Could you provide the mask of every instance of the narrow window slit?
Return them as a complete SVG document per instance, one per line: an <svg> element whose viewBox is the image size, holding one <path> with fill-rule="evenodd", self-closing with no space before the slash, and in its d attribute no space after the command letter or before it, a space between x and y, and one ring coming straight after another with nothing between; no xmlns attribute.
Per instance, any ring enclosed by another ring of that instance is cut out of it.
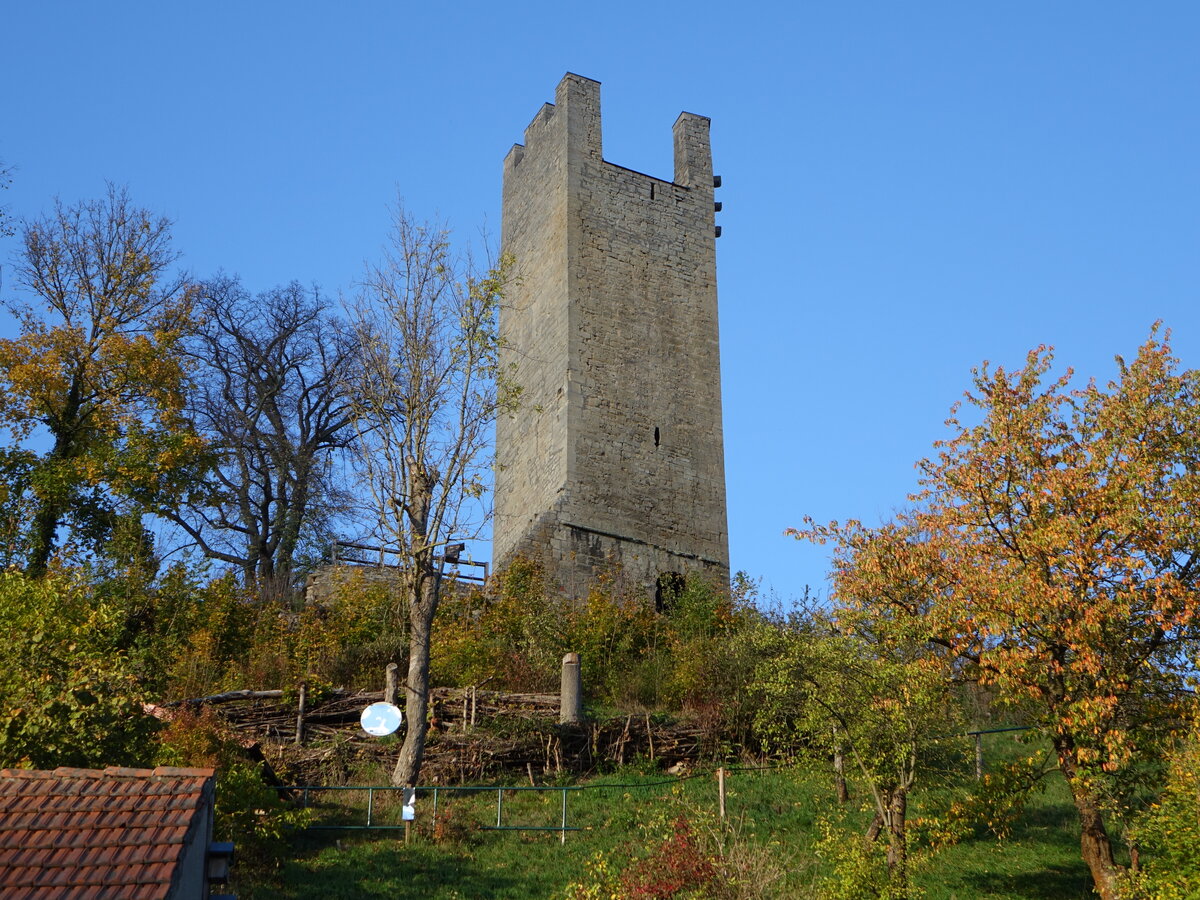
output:
<svg viewBox="0 0 1200 900"><path fill-rule="evenodd" d="M657 449L660 445L660 429L656 426L654 430L654 444Z"/></svg>

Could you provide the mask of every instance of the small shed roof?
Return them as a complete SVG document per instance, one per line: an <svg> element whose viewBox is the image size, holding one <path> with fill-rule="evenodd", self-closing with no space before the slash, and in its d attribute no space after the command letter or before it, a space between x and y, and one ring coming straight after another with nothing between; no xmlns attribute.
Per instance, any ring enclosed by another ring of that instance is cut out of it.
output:
<svg viewBox="0 0 1200 900"><path fill-rule="evenodd" d="M110 767L104 770L61 768L52 771L0 770L0 880L6 900L96 900L103 898L150 900L168 897L188 839L208 840L207 830L188 837L193 826L203 827L212 803L213 769L161 767L152 770Z"/></svg>

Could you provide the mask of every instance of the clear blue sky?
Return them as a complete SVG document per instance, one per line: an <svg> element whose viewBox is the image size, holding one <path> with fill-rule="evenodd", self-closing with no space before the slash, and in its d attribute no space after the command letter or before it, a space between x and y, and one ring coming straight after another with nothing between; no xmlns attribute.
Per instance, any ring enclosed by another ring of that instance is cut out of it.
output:
<svg viewBox="0 0 1200 900"><path fill-rule="evenodd" d="M566 70L602 81L605 155L613 163L669 178L672 124L681 109L710 116L724 235L717 244L732 562L787 598L808 584L825 593L826 555L781 535L803 517L878 520L902 505L917 481L913 465L945 431L942 420L982 359L1016 366L1030 347L1047 342L1082 373L1108 379L1114 353L1131 354L1157 318L1166 320L1185 366L1200 366L1200 7L1191 2L629 3L204 2L8 3L0 19L0 158L15 167L13 187L0 197L16 216L37 216L59 195L67 202L100 196L106 180L127 184L135 201L174 219L176 243L192 273L236 272L256 291L294 279L346 292L382 242L397 189L416 215L445 217L468 238L482 226L499 233L501 160ZM7 264L16 243L10 238L0 249Z"/></svg>

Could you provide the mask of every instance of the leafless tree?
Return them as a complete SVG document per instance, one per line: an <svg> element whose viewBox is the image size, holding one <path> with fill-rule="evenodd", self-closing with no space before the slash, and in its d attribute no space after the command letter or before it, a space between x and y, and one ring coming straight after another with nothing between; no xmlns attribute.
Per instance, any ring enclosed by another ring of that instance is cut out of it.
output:
<svg viewBox="0 0 1200 900"><path fill-rule="evenodd" d="M325 521L342 509L346 501L337 481L338 457L353 439L351 406L347 393L357 367L355 343L322 295L295 282L252 296L235 277L222 276L201 284L197 302L198 329L187 348L194 365L195 386L187 409L197 431L207 438L215 461L212 479L196 485L181 508L163 514L186 532L208 557L239 567L247 582L268 593L288 590L304 544L319 543Z"/></svg>
<svg viewBox="0 0 1200 900"><path fill-rule="evenodd" d="M11 218L6 205L0 204L0 237L6 237L13 233ZM12 167L5 165L3 161L0 161L0 190L5 190L9 188L12 178Z"/></svg>
<svg viewBox="0 0 1200 900"><path fill-rule="evenodd" d="M517 390L497 367L497 315L510 265L505 258L482 274L452 249L448 232L442 226L417 223L400 207L382 262L369 268L351 314L361 356L362 374L353 391L358 461L375 523L375 538L402 559L400 575L409 619L409 652L406 688L406 735L392 779L396 785L415 785L423 758L427 728L429 651L432 624L442 590L445 549L449 542L474 537L486 519L485 480L491 464L491 427L497 412L516 401Z"/></svg>

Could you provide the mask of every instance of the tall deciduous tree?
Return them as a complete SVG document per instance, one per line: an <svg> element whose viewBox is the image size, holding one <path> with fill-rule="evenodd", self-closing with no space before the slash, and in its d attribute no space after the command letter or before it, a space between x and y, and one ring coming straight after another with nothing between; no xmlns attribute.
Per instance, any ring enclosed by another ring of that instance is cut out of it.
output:
<svg viewBox="0 0 1200 900"><path fill-rule="evenodd" d="M1024 367L1015 372L985 366L975 372L975 389L965 397L975 414L970 421L951 416L952 438L938 444L939 456L922 463L924 490L913 498L917 509L885 529L829 525L808 535L835 541L838 592L871 592L892 610L915 587L923 593L932 640L976 664L980 678L1006 698L1034 710L1070 786L1082 829L1081 850L1102 898L1118 897L1119 872L1106 822L1106 804L1119 777L1152 748L1157 728L1172 718L1192 670L1198 635L1197 575L1200 571L1200 372L1182 371L1158 329L1109 385L1070 389L1071 373L1046 382L1053 358L1045 347L1031 352ZM898 539L905 534L920 534L920 541ZM887 559L886 574L875 563Z"/></svg>
<svg viewBox="0 0 1200 900"><path fill-rule="evenodd" d="M392 779L398 786L415 784L422 764L427 726L430 631L441 592L444 549L450 540L473 537L484 520L484 480L491 463L490 432L496 413L515 400L516 392L497 367L497 316L509 268L506 259L482 275L452 250L448 233L442 228L416 222L400 208L383 262L369 268L353 316L363 371L354 391L358 456L375 521L375 538L399 556L410 628L406 694L407 732Z"/></svg>
<svg viewBox="0 0 1200 900"><path fill-rule="evenodd" d="M325 298L295 282L252 296L236 278L222 277L200 284L196 304L198 327L185 346L194 363L194 382L186 412L196 431L205 437L216 464L210 480L193 484L184 503L163 513L194 539L207 556L241 568L246 583L272 593L289 588L299 552L325 532L328 518L338 513L347 501L338 483L338 456L352 440L350 393L358 370L356 344Z"/></svg>
<svg viewBox="0 0 1200 900"><path fill-rule="evenodd" d="M26 571L40 576L54 552L63 526L80 542L103 547L118 519L159 504L181 488L179 475L200 448L182 413L186 374L178 348L190 324L190 293L183 277L168 275L177 255L170 248L170 222L133 205L124 189L111 187L104 199L67 207L58 202L52 215L25 225L17 279L36 298L32 304L7 303L21 326L18 339L0 341L0 419L18 442L44 430L51 442L50 450L33 458L28 474L32 508L27 537Z"/></svg>

